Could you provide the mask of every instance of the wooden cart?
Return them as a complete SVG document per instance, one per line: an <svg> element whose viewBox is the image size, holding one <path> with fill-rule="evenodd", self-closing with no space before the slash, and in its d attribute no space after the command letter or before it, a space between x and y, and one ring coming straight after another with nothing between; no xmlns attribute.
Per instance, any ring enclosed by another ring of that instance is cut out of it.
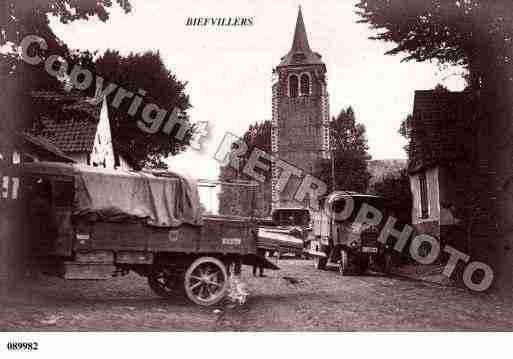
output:
<svg viewBox="0 0 513 359"><path fill-rule="evenodd" d="M31 183L44 182L48 185L47 199L51 214L44 222L56 221L55 235L51 235L51 225L46 226L35 239L35 247L44 259L44 272L68 279L106 279L133 271L147 278L150 288L159 295L169 298L183 293L194 303L206 306L216 304L224 298L229 288L229 266L235 263L252 265L256 261L264 261L263 266L272 269L278 269L274 264L256 255L256 237L251 218L220 216L204 216L200 224L184 223L178 226L152 226L141 220L89 218L75 215L76 195L76 176L81 170L79 166L59 163L27 163L23 170L22 185L29 188ZM30 190L23 191L28 204L32 199ZM176 181L176 178L159 178L160 181ZM150 181L159 176L144 174ZM118 173L106 173L105 176L123 176ZM183 203L169 203L169 206L183 206ZM33 222L42 222L36 218L29 218Z"/></svg>

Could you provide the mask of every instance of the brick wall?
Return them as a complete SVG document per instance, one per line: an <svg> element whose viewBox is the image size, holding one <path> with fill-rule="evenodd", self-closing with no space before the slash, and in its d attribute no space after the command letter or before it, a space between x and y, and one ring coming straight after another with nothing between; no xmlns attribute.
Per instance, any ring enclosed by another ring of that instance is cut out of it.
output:
<svg viewBox="0 0 513 359"><path fill-rule="evenodd" d="M273 136L273 151L276 157L300 169L306 174L313 174L317 172L320 160L325 157L328 146L326 133L329 119L328 95L326 90L325 69L323 65L305 65L291 68L287 67L278 68L278 80L273 86ZM296 97L289 97L288 80L291 74L301 75L307 72L312 83L310 94ZM295 202L293 198L301 179L292 178L288 185L285 189L274 188L275 194L273 201L276 205L302 205ZM275 184L279 175L279 169L273 166L273 179Z"/></svg>

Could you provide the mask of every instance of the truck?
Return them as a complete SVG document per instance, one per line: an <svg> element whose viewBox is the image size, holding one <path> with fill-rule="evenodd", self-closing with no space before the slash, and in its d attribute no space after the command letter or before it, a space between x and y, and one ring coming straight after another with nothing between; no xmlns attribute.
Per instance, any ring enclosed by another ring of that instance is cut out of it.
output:
<svg viewBox="0 0 513 359"><path fill-rule="evenodd" d="M343 275L350 274L361 274L374 264L386 274L390 271L392 256L391 244L387 243L383 244L378 241L380 230L378 226L357 222L357 215L362 205L366 204L378 209L385 215L386 210L382 197L354 192L336 191L326 197L324 209L313 213L312 231L310 237L308 253L314 258L315 267L320 270L325 269L328 264L334 264L338 266L339 272ZM347 201L351 201L354 207L350 214L339 216L345 210Z"/></svg>
<svg viewBox="0 0 513 359"><path fill-rule="evenodd" d="M252 265L257 263L269 269L279 269L276 265L256 253L256 230L252 218L230 216L206 215L202 214L196 182L175 173L115 170L72 164L52 162L33 162L22 165L21 195L26 204L32 252L37 253L37 265L46 274L58 276L68 280L101 280L134 272L147 278L148 285L157 294L166 298L184 295L197 305L208 306L217 304L227 295L229 288L229 268L233 265Z"/></svg>

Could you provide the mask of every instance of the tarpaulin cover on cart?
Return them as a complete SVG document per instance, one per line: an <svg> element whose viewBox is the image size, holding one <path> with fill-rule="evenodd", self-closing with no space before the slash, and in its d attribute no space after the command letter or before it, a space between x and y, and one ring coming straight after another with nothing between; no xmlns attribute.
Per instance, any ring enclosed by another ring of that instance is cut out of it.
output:
<svg viewBox="0 0 513 359"><path fill-rule="evenodd" d="M202 221L198 191L195 182L177 174L167 173L166 177L156 176L149 173L102 169L83 166L77 169L75 173L75 188L74 215L92 221L143 221L149 225L161 227L176 227L185 223L195 225L201 225Z"/></svg>

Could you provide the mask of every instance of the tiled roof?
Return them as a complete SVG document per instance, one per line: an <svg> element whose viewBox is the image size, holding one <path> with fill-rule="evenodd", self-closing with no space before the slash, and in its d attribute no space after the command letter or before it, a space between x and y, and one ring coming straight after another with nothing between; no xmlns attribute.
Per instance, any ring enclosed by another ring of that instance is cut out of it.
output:
<svg viewBox="0 0 513 359"><path fill-rule="evenodd" d="M472 107L465 92L452 92L440 90L429 90L427 91L415 91L413 115L413 120L410 126L410 155L409 168L410 172L419 170L426 167L463 160L468 153L467 126L472 116Z"/></svg>
<svg viewBox="0 0 513 359"><path fill-rule="evenodd" d="M56 145L59 149L65 153L88 152L92 151L95 136L101 108L101 104L96 104L89 98L72 94L63 94L52 92L34 92L32 96L37 106L42 126L38 129L34 129L32 133L46 138Z"/></svg>
<svg viewBox="0 0 513 359"><path fill-rule="evenodd" d="M87 118L73 118L73 117L67 120L56 120L48 118L42 118L42 121L44 128L41 132L40 135L50 140L62 151L66 153L73 152L90 152L93 148L94 139L97 129L97 125Z"/></svg>
<svg viewBox="0 0 513 359"><path fill-rule="evenodd" d="M18 135L21 140L25 142L25 146L26 145L30 144L38 153L42 153L45 160L53 160L63 162L76 162L67 156L51 141L41 136L34 136L28 133L24 132Z"/></svg>

